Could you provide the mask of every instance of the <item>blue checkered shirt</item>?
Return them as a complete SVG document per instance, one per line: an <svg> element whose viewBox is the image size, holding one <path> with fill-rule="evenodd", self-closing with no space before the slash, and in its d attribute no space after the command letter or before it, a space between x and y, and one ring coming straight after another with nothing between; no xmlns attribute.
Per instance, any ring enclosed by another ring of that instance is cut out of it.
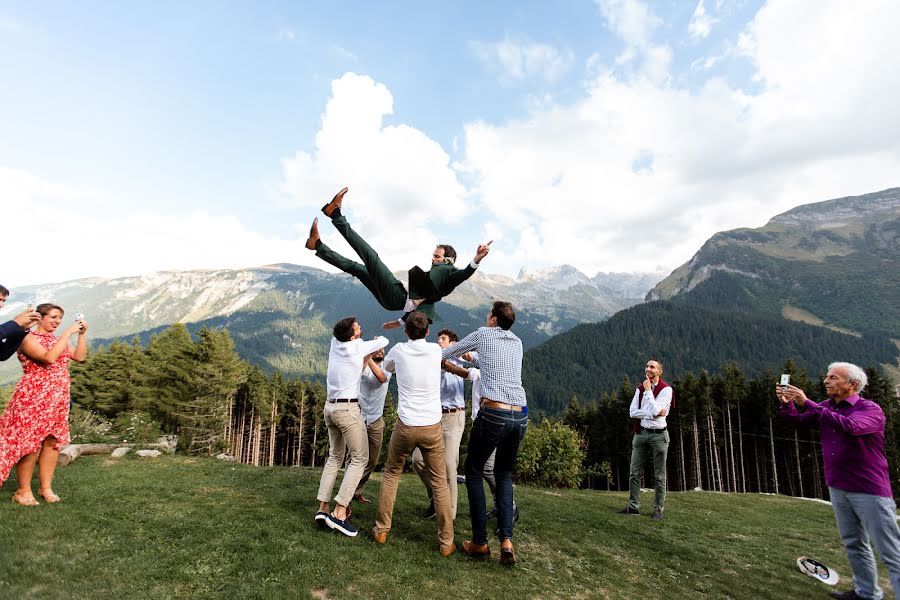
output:
<svg viewBox="0 0 900 600"><path fill-rule="evenodd" d="M514 405L527 406L526 394L521 382L521 371L523 352L521 340L510 331L497 327L481 327L455 344L443 350L443 359L456 357L473 350L478 352L478 364L480 369L482 396L494 401Z"/></svg>

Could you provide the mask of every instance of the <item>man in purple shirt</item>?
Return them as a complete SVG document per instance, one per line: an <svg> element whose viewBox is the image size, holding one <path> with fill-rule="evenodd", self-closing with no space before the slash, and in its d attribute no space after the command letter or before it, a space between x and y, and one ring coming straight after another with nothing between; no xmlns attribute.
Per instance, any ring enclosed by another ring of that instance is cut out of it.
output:
<svg viewBox="0 0 900 600"><path fill-rule="evenodd" d="M776 392L782 403L781 413L785 421L796 426L819 426L826 479L839 532L842 538L853 573L854 590L830 593L832 597L849 600L858 598L880 600L884 595L879 585L875 560L869 541L870 536L888 570L894 593L900 593L900 537L885 451L885 416L879 405L858 395L868 382L865 372L851 363L837 362L830 365L823 384L830 399L819 403L809 400L803 390L793 386L776 386Z"/></svg>

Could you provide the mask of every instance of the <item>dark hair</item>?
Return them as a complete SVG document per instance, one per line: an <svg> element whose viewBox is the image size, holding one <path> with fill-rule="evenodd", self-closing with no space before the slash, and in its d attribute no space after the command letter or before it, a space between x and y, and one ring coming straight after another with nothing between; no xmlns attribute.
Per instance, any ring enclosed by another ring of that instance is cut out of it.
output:
<svg viewBox="0 0 900 600"><path fill-rule="evenodd" d="M455 263L456 257L457 259L457 254L455 250L451 245L447 244L440 244L436 247L444 250L444 259L450 259L451 263Z"/></svg>
<svg viewBox="0 0 900 600"><path fill-rule="evenodd" d="M425 338L428 332L429 324L427 316L420 312L415 311L408 314L405 323L405 330L406 334L410 340L416 340Z"/></svg>
<svg viewBox="0 0 900 600"><path fill-rule="evenodd" d="M64 309L58 305L51 303L43 303L38 305L35 309L42 317L46 316L51 310L58 309L64 315Z"/></svg>
<svg viewBox="0 0 900 600"><path fill-rule="evenodd" d="M0 296L3 296L4 298L9 296L9 292L10 293L8 289L1 285L0 286Z"/></svg>
<svg viewBox="0 0 900 600"><path fill-rule="evenodd" d="M350 341L353 336L353 324L357 322L356 316L348 316L338 321L333 328L333 334L336 339L341 342L345 342Z"/></svg>
<svg viewBox="0 0 900 600"><path fill-rule="evenodd" d="M447 329L443 329L438 333L438 337L443 336L441 335L446 335L450 341L455 343L459 341L459 337L456 333L451 330Z"/></svg>
<svg viewBox="0 0 900 600"><path fill-rule="evenodd" d="M509 330L515 322L515 312L511 303L503 301L495 301L491 310L492 316L496 318L499 327L505 330Z"/></svg>
<svg viewBox="0 0 900 600"><path fill-rule="evenodd" d="M655 358L651 358L647 360L649 361L648 362L652 361L656 363L659 366L660 372L664 372L664 367L663 363L659 360Z"/></svg>

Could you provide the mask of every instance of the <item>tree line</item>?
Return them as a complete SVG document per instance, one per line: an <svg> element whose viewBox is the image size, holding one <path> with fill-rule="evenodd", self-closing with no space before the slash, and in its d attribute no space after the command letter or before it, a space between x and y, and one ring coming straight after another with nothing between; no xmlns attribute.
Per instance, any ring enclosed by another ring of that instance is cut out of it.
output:
<svg viewBox="0 0 900 600"><path fill-rule="evenodd" d="M818 429L798 430L784 423L779 414L779 403L774 392L778 377L769 369L756 378L747 378L737 363L726 363L717 374L702 370L697 373L688 372L669 381L674 389L675 406L667 418L670 441L667 465L668 486L672 491L699 489L727 492L756 492L827 498ZM604 489L627 490L631 450L629 407L638 383L625 377L619 389L605 393L596 401L584 404L574 395L560 418L563 422L580 433L585 452L583 472L586 486ZM895 497L900 493L900 429L897 423L900 412L900 401L891 382L873 368L866 368L869 383L861 395L878 403L886 414L885 440ZM814 379L792 361L787 361L779 372L791 374L791 383L805 390L810 398L818 401L826 398L822 373ZM652 473L646 472L645 481L652 481Z"/></svg>
<svg viewBox="0 0 900 600"><path fill-rule="evenodd" d="M72 397L74 404L103 418L130 424L153 421L161 432L179 434L179 449L196 454L228 453L243 463L256 465L321 466L327 456L328 434L322 417L326 394L321 380L288 379L279 371L268 373L240 359L226 329L201 329L194 338L180 323L152 336L146 343L117 341L92 351L86 361L72 366ZM668 419L671 440L668 463L670 490L702 489L737 492L765 492L822 497L827 496L817 431L797 431L782 423L773 391L777 377L771 370L749 379L737 364L727 363L717 373L687 372L670 381L675 391L675 406ZM553 427L541 429L544 442L537 454L556 451L553 481L568 485L575 481L592 488L627 490L631 449L628 410L637 382L625 377L618 389L600 394L586 403L574 394L559 419L544 418L535 410L532 430L536 434L543 421L559 421L578 434L582 449L573 448L568 434ZM900 479L900 434L894 415L900 413L900 404L889 381L870 367L869 384L863 395L881 404L887 417L887 445L894 484ZM791 373L791 380L815 399L825 398L820 376L816 381L790 360L778 372ZM542 481L548 466L529 463L521 476L530 481ZM385 405L386 426L390 431L397 416L391 393ZM463 439L462 460L464 464L466 434ZM565 458L559 458L560 448L566 448Z"/></svg>

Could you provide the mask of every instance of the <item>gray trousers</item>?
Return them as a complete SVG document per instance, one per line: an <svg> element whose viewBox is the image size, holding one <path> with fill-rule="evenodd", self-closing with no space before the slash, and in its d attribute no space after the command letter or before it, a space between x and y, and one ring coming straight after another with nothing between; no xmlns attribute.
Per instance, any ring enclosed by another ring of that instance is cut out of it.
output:
<svg viewBox="0 0 900 600"><path fill-rule="evenodd" d="M670 437L668 431L653 433L642 430L634 435L632 442L632 453L629 484L630 491L629 506L637 510L640 505L640 485L643 468L648 454L652 454L655 482L655 488L654 509L664 510L664 505L666 493L666 460Z"/></svg>
<svg viewBox="0 0 900 600"><path fill-rule="evenodd" d="M897 524L896 505L893 498L861 493L849 492L829 487L831 501L837 524L853 574L852 578L857 594L864 598L879 600L883 597L883 592L879 585L875 559L870 543L871 538L886 566L895 595L900 594L900 531Z"/></svg>

